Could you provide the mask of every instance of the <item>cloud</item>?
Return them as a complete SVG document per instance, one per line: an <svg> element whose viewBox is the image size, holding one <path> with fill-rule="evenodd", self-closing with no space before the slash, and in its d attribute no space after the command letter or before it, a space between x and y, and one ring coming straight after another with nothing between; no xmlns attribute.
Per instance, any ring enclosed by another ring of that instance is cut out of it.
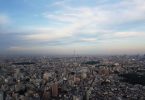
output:
<svg viewBox="0 0 145 100"><path fill-rule="evenodd" d="M11 22L9 17L3 14L0 14L0 25L5 25L10 23Z"/></svg>
<svg viewBox="0 0 145 100"><path fill-rule="evenodd" d="M19 12L15 11L16 12L9 12L12 10L5 7L4 8L4 14L0 13L0 42L1 48L4 52L7 48L9 53L10 52L20 53L23 52L39 53L43 52L44 53L52 53L54 54L59 52L64 54L68 53L69 54L72 52L73 55L73 50L77 48L80 53L99 53L97 54L103 53L110 52L108 53L115 52L131 52L131 50L134 52L140 51L144 52L145 48L144 46L145 34L144 24L145 20L145 0L65 0L45 1L47 0L37 1L33 0L30 2L27 0L28 2L25 1L25 5ZM13 16L14 20L16 20L15 24L11 24L11 20L10 16ZM20 6L23 6L24 2L22 4L20 0ZM25 12L25 14L21 14L21 12ZM23 9L27 6L28 9ZM29 11L28 10L29 8L33 8ZM8 16L5 12L7 10ZM33 15L38 15L37 17Z"/></svg>
<svg viewBox="0 0 145 100"><path fill-rule="evenodd" d="M106 41L110 42L108 41L118 40L122 40L123 42L123 39L129 39L127 40L133 39L137 38L136 39L144 38L145 36L145 32L143 31L120 31L118 32L113 32L110 34L104 34L98 38L98 40L102 41Z"/></svg>
<svg viewBox="0 0 145 100"><path fill-rule="evenodd" d="M35 41L54 41L58 39L69 37L72 35L68 33L71 31L68 31L72 29L64 29L58 28L60 29L54 28L46 28L42 27L44 28L37 28L31 29L32 34L21 35L23 36L20 38L27 40L28 40L32 41L30 40Z"/></svg>
<svg viewBox="0 0 145 100"><path fill-rule="evenodd" d="M59 0L50 5L53 6L58 6L63 7L66 3L66 2L70 0L65 1L67 0Z"/></svg>
<svg viewBox="0 0 145 100"><path fill-rule="evenodd" d="M57 21L66 22L75 22L82 21L86 20L87 22L89 19L90 23L92 21L98 25L101 24L106 25L106 24L108 25L125 23L133 21L141 20L145 19L145 9L144 4L145 6L145 1L143 0L137 0L139 1L133 0L122 0L122 1L115 3L108 4L108 3L103 5L95 6L89 6L81 7L83 6L78 7L74 7L72 6L63 8L55 13L49 13L45 12L44 17L48 18L49 19L53 19Z"/></svg>
<svg viewBox="0 0 145 100"><path fill-rule="evenodd" d="M114 27L125 27L130 24L138 22L144 22L145 20L145 1L143 0L122 0L117 2L111 3L107 2L111 0L103 0L101 4L96 6L92 6L88 5L83 7L80 3L80 6L75 6L69 2L65 0L61 1L57 1L52 5L57 8L58 5L60 9L55 9L51 11L46 11L42 13L42 17L48 22L48 27L47 25L45 26L35 27L35 25L32 27L23 29L22 32L20 30L19 33L23 33L19 36L26 44L27 42L29 46L15 46L10 48L10 50L19 51L32 51L35 49L38 51L44 50L45 51L49 50L51 51L60 49L58 46L63 46L74 45L78 46L79 45L84 44L88 45L88 43L92 44L96 44L96 47L100 44L97 44L96 43L104 41L104 43L110 43L114 40L118 39L120 42L124 38L130 39L131 38L144 38L145 36L145 32L141 30L134 30L134 27L127 28L121 29L117 29ZM53 48L53 50L47 49L45 49L54 46L52 45L57 46L57 47ZM38 47L42 44L47 46ZM112 46L112 48L115 48L111 44L107 47ZM69 47L68 51L69 50L74 47ZM88 46L84 49L89 48ZM64 49L61 48L62 52ZM103 45L105 47L106 45L107 44ZM117 43L115 46L117 47ZM31 47L33 44L33 48Z"/></svg>
<svg viewBox="0 0 145 100"><path fill-rule="evenodd" d="M84 38L80 39L80 41L85 42L96 42L96 38Z"/></svg>
<svg viewBox="0 0 145 100"><path fill-rule="evenodd" d="M89 7L91 6L81 7L82 6L78 7L75 8L70 6L70 7L63 8L61 9L57 12L47 13L49 12L44 12L43 15L48 20L54 20L52 21L62 24L58 27L56 26L53 28L42 28L37 32L24 36L24 39L31 40L36 40L40 41L49 40L55 40L70 37L74 37L78 34L95 34L99 37L110 35L114 36L114 31L116 37L129 37L133 35L135 33L133 32L128 32L127 34L123 32L120 32L120 30L114 30L114 27L119 26L117 27L121 27L121 23L123 25L133 22L145 20L145 8L144 6L145 2L142 0L137 1L135 0L129 1L131 0L123 0L120 2L104 5L97 6ZM64 4L66 2L64 1L63 1ZM58 2L61 3L63 3L62 2ZM142 34L137 34L140 35Z"/></svg>
<svg viewBox="0 0 145 100"><path fill-rule="evenodd" d="M145 32L116 32L114 35L114 36L119 37L144 37L145 36Z"/></svg>

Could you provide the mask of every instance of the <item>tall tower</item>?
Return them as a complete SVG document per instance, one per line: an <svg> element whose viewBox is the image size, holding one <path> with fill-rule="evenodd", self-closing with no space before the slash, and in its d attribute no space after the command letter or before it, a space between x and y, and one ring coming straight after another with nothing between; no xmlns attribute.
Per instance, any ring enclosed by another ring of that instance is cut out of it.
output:
<svg viewBox="0 0 145 100"><path fill-rule="evenodd" d="M76 50L74 48L74 58L76 54Z"/></svg>

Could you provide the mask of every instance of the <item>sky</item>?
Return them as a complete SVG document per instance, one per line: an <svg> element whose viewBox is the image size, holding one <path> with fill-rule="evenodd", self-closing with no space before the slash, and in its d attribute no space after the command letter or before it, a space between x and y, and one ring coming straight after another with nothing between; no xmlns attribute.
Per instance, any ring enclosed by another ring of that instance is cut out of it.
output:
<svg viewBox="0 0 145 100"><path fill-rule="evenodd" d="M145 54L145 0L0 0L0 54L37 54L60 55L69 55L73 54L75 50L78 55L82 55L113 54Z"/></svg>

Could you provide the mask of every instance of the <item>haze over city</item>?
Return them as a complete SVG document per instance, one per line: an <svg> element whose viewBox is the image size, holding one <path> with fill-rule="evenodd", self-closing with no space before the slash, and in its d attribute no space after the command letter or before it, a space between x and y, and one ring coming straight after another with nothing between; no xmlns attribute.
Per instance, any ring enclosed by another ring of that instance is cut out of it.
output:
<svg viewBox="0 0 145 100"><path fill-rule="evenodd" d="M141 54L145 53L145 0L0 0L0 54L49 54L54 55L73 54L75 49L76 53L81 55L85 54L89 55L100 54Z"/></svg>

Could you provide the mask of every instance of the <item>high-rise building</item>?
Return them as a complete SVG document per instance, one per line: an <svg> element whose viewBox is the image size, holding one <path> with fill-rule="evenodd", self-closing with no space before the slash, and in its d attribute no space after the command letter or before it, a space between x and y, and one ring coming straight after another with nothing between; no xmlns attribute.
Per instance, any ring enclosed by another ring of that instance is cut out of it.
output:
<svg viewBox="0 0 145 100"><path fill-rule="evenodd" d="M16 68L15 70L14 68L14 76L17 80L20 76L20 69Z"/></svg>
<svg viewBox="0 0 145 100"><path fill-rule="evenodd" d="M1 90L0 93L0 100L4 100L4 94Z"/></svg>
<svg viewBox="0 0 145 100"><path fill-rule="evenodd" d="M52 95L53 97L57 97L58 95L58 83L56 81L52 86Z"/></svg>
<svg viewBox="0 0 145 100"><path fill-rule="evenodd" d="M45 100L49 100L50 98L50 92L48 91L44 91L43 96L42 94L42 99Z"/></svg>

